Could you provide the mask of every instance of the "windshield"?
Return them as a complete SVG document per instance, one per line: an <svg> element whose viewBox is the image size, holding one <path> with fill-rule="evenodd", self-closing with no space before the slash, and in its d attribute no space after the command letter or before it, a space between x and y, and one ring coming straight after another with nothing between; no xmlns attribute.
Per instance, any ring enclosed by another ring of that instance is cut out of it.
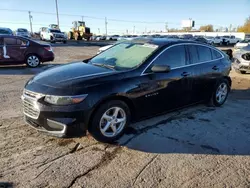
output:
<svg viewBox="0 0 250 188"><path fill-rule="evenodd" d="M17 32L27 32L27 30L25 29L18 29Z"/></svg>
<svg viewBox="0 0 250 188"><path fill-rule="evenodd" d="M91 58L90 64L101 65L107 67L107 66L111 67L116 70L128 70L138 66L143 63L146 59L148 57L159 47L156 45L144 43L145 44L133 43L120 43L98 55L92 59Z"/></svg>
<svg viewBox="0 0 250 188"><path fill-rule="evenodd" d="M52 30L51 28L50 32L55 33L61 33L61 31L59 30Z"/></svg>

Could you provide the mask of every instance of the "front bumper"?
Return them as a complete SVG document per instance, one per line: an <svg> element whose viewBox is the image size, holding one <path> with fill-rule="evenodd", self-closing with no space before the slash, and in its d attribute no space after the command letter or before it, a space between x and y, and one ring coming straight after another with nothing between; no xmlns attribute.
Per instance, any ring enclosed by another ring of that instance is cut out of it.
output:
<svg viewBox="0 0 250 188"><path fill-rule="evenodd" d="M27 92L25 91L21 98L23 103L23 110L25 118L26 123L37 130L53 136L62 137L77 137L86 135L87 125L86 120L88 116L88 111L83 109L87 107L81 104L64 106L58 106L46 104L43 101L42 103L44 95L40 94L37 94L33 92Z"/></svg>
<svg viewBox="0 0 250 188"><path fill-rule="evenodd" d="M56 42L60 42L67 41L67 39L62 37L58 38L59 37L53 37L53 40L52 41Z"/></svg>

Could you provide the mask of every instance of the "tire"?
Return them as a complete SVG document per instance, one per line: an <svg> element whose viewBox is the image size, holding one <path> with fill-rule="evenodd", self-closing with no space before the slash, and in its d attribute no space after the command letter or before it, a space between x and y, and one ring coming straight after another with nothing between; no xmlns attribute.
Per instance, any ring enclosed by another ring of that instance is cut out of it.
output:
<svg viewBox="0 0 250 188"><path fill-rule="evenodd" d="M228 81L229 80L224 79L222 79L218 81L215 86L214 90L210 99L209 106L214 106L218 107L223 105L225 102L227 98L230 91L230 87ZM220 91L220 95L219 93Z"/></svg>
<svg viewBox="0 0 250 188"><path fill-rule="evenodd" d="M123 135L125 129L129 123L130 122L130 118L131 116L129 107L123 101L117 100L113 100L104 103L98 108L96 112L94 112L92 120L89 125L88 128L89 133L98 141L108 143L112 143ZM126 119L119 123L115 123L118 121L118 119L123 120L121 119ZM115 112L116 111L118 115L116 117ZM113 128L112 129L112 125L114 126L115 124L115 128ZM117 131L115 133L114 129ZM106 117L104 117L105 115L106 113ZM105 129L106 126L106 131Z"/></svg>
<svg viewBox="0 0 250 188"><path fill-rule="evenodd" d="M64 44L68 43L66 42L68 41L63 41Z"/></svg>
<svg viewBox="0 0 250 188"><path fill-rule="evenodd" d="M219 45L222 46L223 44L223 42L220 42Z"/></svg>
<svg viewBox="0 0 250 188"><path fill-rule="evenodd" d="M235 72L241 74L246 74L246 71L241 71L237 69L235 69Z"/></svg>
<svg viewBox="0 0 250 188"><path fill-rule="evenodd" d="M226 43L227 46L230 44L228 40Z"/></svg>
<svg viewBox="0 0 250 188"><path fill-rule="evenodd" d="M35 54L29 54L26 58L26 60L25 61L27 66L33 68L35 68L39 66L41 62L40 63L40 58Z"/></svg>

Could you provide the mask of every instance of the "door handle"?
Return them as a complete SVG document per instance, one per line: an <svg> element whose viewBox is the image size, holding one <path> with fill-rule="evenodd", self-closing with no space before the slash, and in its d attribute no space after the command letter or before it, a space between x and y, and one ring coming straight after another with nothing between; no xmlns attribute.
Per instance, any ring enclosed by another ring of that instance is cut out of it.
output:
<svg viewBox="0 0 250 188"><path fill-rule="evenodd" d="M220 69L216 66L212 67L213 70L217 70Z"/></svg>
<svg viewBox="0 0 250 188"><path fill-rule="evenodd" d="M184 72L180 75L184 77L191 75L189 74L191 73L186 72Z"/></svg>

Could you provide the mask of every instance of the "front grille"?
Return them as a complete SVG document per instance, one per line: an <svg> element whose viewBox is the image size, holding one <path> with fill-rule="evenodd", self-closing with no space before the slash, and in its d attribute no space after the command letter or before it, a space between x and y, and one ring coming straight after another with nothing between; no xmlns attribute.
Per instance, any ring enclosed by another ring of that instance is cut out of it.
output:
<svg viewBox="0 0 250 188"><path fill-rule="evenodd" d="M41 98L44 95L37 93L26 90L24 90L22 98L23 102L23 110L24 114L31 118L36 119L39 117L40 111L37 104L37 100Z"/></svg>
<svg viewBox="0 0 250 188"><path fill-rule="evenodd" d="M24 114L32 118L37 119L39 115L40 112L39 109L35 108L36 104L35 100L34 102L30 101L29 100L24 98L23 101L23 110Z"/></svg>

